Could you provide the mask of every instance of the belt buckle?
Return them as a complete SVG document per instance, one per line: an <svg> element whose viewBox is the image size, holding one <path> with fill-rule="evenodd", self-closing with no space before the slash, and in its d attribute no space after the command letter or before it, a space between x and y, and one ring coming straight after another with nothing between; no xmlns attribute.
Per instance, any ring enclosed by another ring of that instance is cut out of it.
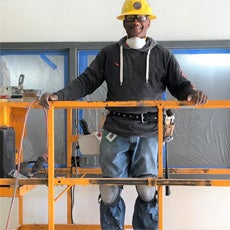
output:
<svg viewBox="0 0 230 230"><path fill-rule="evenodd" d="M149 122L145 120L145 116L143 115L147 115L147 113L143 113L139 115L141 115L141 123L146 124L144 123L148 123Z"/></svg>

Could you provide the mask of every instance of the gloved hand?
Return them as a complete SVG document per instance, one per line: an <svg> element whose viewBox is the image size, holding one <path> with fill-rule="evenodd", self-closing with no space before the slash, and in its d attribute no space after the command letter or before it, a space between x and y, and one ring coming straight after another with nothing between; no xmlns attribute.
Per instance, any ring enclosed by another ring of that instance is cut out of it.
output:
<svg viewBox="0 0 230 230"><path fill-rule="evenodd" d="M55 94L50 93L46 92L47 93L44 93L41 97L39 101L39 105L40 105L46 108L47 109L49 109L49 101L56 101L58 100L58 96Z"/></svg>

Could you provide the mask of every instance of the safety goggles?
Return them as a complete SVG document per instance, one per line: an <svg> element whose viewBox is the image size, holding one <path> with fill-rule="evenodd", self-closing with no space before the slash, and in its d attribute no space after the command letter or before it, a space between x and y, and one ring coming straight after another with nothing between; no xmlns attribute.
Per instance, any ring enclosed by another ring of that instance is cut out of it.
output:
<svg viewBox="0 0 230 230"><path fill-rule="evenodd" d="M135 20L136 18L138 22L145 22L148 18L148 16L146 15L126 15L124 20L127 22L134 22Z"/></svg>

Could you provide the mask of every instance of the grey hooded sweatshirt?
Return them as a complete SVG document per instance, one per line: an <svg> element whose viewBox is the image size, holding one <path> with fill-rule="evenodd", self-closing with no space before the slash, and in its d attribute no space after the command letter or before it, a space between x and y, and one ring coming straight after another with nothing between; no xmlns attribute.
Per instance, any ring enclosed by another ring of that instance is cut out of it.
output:
<svg viewBox="0 0 230 230"><path fill-rule="evenodd" d="M140 49L131 49L126 43L127 37L123 37L121 40L114 44L109 45L103 48L92 62L79 77L75 78L72 82L63 89L56 92L58 99L62 101L67 100L77 100L87 95L92 93L105 81L107 85L107 101L124 101L157 100L162 100L162 95L167 88L172 95L179 100L186 100L188 95L195 92L195 90L191 82L187 80L178 63L174 56L166 49L149 37L146 38L146 45ZM133 136L149 136L157 131L157 124L152 122L150 123L144 123L126 118L119 117L108 114L104 126L104 128L111 132L124 137ZM114 107L106 109L124 113L133 113L138 114L148 112L157 112L156 107Z"/></svg>

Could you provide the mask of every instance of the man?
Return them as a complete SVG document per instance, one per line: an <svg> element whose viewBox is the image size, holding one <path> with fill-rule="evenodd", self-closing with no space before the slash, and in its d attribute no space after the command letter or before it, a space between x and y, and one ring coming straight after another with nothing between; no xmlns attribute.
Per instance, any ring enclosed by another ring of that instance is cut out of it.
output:
<svg viewBox="0 0 230 230"><path fill-rule="evenodd" d="M91 64L82 74L63 89L52 94L46 93L40 98L40 104L49 109L49 101L64 100L76 100L94 92L105 80L108 90L107 97L107 101L152 100L161 100L163 92L168 88L171 94L179 100L183 100L194 101L195 104L204 104L207 100L207 96L202 92L195 89L190 82L185 78L175 57L165 48L160 45L151 38L146 36L148 30L152 19L156 18L146 0L125 0L121 14L117 18L123 21L123 25L127 33L121 40L102 49ZM157 177L158 172L157 167L158 160L157 157L158 148L157 131L157 108L143 107L116 107L112 108L108 108L108 114L105 121L103 129L103 135L100 147L100 164L102 171L103 177L110 178L121 178L132 177L136 178L151 177ZM124 229L125 204L121 196L121 186L100 185L100 192L101 199L100 206L100 217L102 230ZM138 196L135 203L133 218L133 228L137 230L146 230L158 229L158 212L156 191L154 187L146 186L136 186Z"/></svg>

